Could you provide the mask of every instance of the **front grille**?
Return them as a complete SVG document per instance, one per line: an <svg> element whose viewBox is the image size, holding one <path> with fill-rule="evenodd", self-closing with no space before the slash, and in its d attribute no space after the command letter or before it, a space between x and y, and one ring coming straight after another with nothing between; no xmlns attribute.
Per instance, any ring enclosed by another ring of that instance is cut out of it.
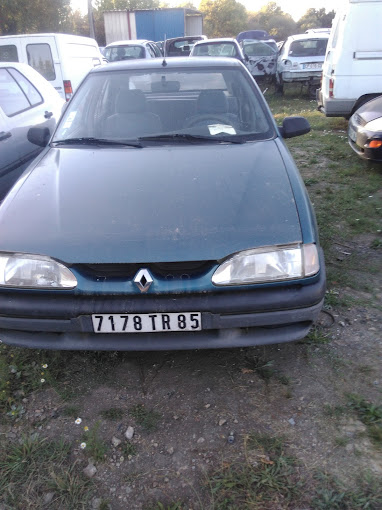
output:
<svg viewBox="0 0 382 510"><path fill-rule="evenodd" d="M216 261L188 261L184 262L171 262L140 264L79 264L71 266L81 274L92 279L121 279L132 280L139 270L145 268L149 270L153 277L160 279L172 280L173 279L188 279L200 276L207 273L216 265Z"/></svg>

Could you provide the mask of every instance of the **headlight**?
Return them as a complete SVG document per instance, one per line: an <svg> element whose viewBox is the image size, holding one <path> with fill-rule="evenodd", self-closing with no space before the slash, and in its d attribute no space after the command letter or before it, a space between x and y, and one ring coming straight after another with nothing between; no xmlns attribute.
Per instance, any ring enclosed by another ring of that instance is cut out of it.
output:
<svg viewBox="0 0 382 510"><path fill-rule="evenodd" d="M0 253L0 286L5 286L29 288L74 288L77 284L77 280L70 270L63 265L50 258L45 256L17 253Z"/></svg>
<svg viewBox="0 0 382 510"><path fill-rule="evenodd" d="M212 282L216 285L240 285L296 279L314 275L319 271L319 261L317 248L315 244L309 244L305 245L295 245L266 247L243 251L235 255L221 264L212 276Z"/></svg>

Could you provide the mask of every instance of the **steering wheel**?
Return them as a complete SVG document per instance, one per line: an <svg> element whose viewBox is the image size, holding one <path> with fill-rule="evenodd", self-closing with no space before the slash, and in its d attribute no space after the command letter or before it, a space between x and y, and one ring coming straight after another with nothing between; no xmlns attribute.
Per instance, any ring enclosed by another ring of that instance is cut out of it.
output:
<svg viewBox="0 0 382 510"><path fill-rule="evenodd" d="M200 125L217 124L232 125L232 121L228 119L224 115L206 114L202 114L191 118L185 122L185 127L192 127Z"/></svg>

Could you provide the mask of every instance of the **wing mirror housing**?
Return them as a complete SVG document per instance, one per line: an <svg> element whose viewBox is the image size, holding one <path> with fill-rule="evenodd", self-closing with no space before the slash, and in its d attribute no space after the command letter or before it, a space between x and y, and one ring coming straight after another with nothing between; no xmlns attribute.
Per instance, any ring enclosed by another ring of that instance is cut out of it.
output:
<svg viewBox="0 0 382 510"><path fill-rule="evenodd" d="M51 134L49 128L45 127L33 127L28 130L27 136L28 140L28 141L35 145L37 145L41 147L46 147L48 144Z"/></svg>
<svg viewBox="0 0 382 510"><path fill-rule="evenodd" d="M290 138L306 134L310 132L311 128L308 120L303 117L299 116L292 117L286 117L283 121L282 125L279 129L280 135L284 138Z"/></svg>

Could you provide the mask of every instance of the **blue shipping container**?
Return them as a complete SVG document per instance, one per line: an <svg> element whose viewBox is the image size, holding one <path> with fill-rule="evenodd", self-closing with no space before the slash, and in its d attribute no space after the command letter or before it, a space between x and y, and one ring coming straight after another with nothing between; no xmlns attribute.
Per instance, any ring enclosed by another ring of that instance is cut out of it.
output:
<svg viewBox="0 0 382 510"><path fill-rule="evenodd" d="M139 10L135 11L135 17L137 36L138 39L146 39L156 41L163 41L166 36L166 39L177 37L185 36L185 14L183 8L176 9L172 8L173 9L149 10Z"/></svg>

